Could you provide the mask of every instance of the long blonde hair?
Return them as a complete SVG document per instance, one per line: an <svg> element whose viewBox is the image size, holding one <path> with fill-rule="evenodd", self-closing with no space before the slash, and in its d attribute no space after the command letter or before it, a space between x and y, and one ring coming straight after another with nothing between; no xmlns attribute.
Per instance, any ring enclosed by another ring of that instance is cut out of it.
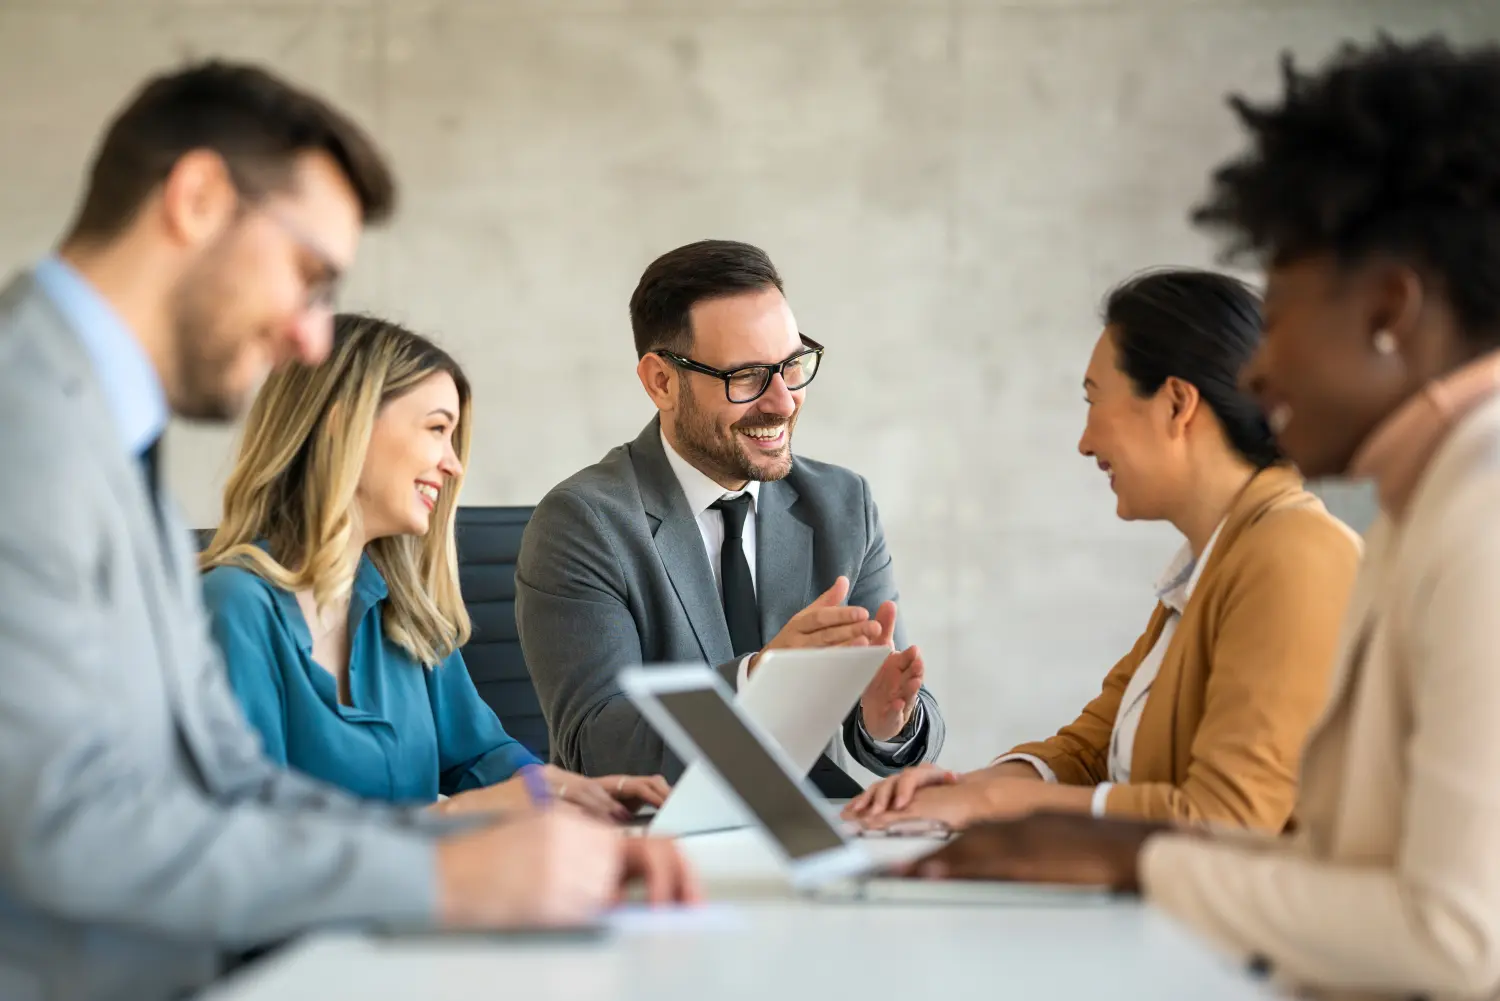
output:
<svg viewBox="0 0 1500 1001"><path fill-rule="evenodd" d="M279 588L295 592L310 588L319 609L350 595L360 556L350 552L350 541L360 524L356 491L377 416L382 406L437 372L447 372L458 387L460 410L452 442L461 465L468 461L472 409L470 386L458 364L432 342L392 322L364 315L336 315L331 356L319 366L286 366L269 377L249 411L236 463L227 484L221 522L200 559L200 567L237 566L250 570ZM429 668L467 642L472 627L460 593L453 522L462 478L444 483L427 534L383 537L364 547L388 588L382 619L386 635Z"/></svg>

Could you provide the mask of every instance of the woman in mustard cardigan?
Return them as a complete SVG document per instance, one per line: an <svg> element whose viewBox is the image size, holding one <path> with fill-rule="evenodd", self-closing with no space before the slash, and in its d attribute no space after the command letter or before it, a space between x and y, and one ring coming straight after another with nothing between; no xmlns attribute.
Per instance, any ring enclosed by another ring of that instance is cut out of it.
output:
<svg viewBox="0 0 1500 1001"><path fill-rule="evenodd" d="M921 818L953 827L1046 809L1281 831L1291 818L1300 750L1326 696L1330 662L1359 558L1359 539L1304 489L1300 475L1282 462L1261 410L1238 388L1238 373L1260 342L1259 300L1241 282L1202 270L1164 270L1141 275L1111 292L1104 309L1105 324L1083 382L1090 411L1079 447L1109 478L1124 520L1168 520L1186 542L1157 584L1158 602L1141 637L1105 678L1102 691L1071 724L1046 740L1020 745L983 770L960 775L926 764L881 781L850 803L845 816L875 827Z"/></svg>

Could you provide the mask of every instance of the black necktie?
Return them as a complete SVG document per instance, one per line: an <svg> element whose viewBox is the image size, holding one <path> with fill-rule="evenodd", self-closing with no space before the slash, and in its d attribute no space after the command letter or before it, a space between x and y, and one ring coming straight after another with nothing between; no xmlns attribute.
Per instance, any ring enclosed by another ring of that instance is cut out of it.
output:
<svg viewBox="0 0 1500 1001"><path fill-rule="evenodd" d="M151 505L153 518L156 522L159 531L164 528L161 511L160 464L160 437L156 437L138 457L146 484Z"/></svg>
<svg viewBox="0 0 1500 1001"><path fill-rule="evenodd" d="M744 552L743 533L752 500L748 493L736 497L718 500L711 506L722 513L725 531L720 557L722 603L734 653L739 656L760 651L762 639L754 581Z"/></svg>
<svg viewBox="0 0 1500 1001"><path fill-rule="evenodd" d="M743 547L744 526L752 501L748 493L722 499L711 505L723 515L725 532L720 557L720 569L723 607L733 649L738 657L759 651L763 643L754 581ZM862 787L824 754L820 754L808 776L823 795L831 799L850 799L862 792Z"/></svg>

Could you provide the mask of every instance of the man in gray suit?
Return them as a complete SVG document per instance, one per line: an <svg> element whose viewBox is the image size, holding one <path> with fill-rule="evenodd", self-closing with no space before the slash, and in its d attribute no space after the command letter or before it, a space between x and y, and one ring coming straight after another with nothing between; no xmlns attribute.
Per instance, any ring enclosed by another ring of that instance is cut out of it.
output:
<svg viewBox="0 0 1500 1001"><path fill-rule="evenodd" d="M237 413L273 363L320 361L330 349L332 292L354 255L362 225L388 216L395 196L390 175L368 138L334 109L253 67L208 63L152 80L113 123L97 154L81 211L62 249L0 291L0 582L0 998L148 999L181 995L213 977L232 954L332 921L504 925L577 921L607 902L625 875L646 870L688 896L676 853L659 843L640 848L579 817L544 810L514 824L442 828L429 813L363 804L268 763L234 700L203 620L196 566L174 509L158 490L157 443L171 413L215 420Z"/></svg>
<svg viewBox="0 0 1500 1001"><path fill-rule="evenodd" d="M896 618L894 571L867 481L846 469L793 456L790 443L808 386L818 371L824 348L800 334L773 263L757 248L733 241L701 241L669 252L648 266L630 302L640 381L660 413L638 437L552 489L539 505L526 530L517 567L517 620L525 657L547 717L555 755L565 767L588 774L681 772L658 737L622 694L615 677L625 665L707 660L737 687L749 676L762 649L859 644L891 645L894 649L843 725L843 746L864 766L882 775L937 756L945 733L936 702L922 684L924 665ZM810 775L825 795L849 797L861 788L841 769L836 742Z"/></svg>

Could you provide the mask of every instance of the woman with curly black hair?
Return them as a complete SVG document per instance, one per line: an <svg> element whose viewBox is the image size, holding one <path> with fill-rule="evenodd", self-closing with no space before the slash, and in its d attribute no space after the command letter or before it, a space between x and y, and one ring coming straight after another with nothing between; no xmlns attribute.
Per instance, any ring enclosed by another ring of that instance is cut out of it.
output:
<svg viewBox="0 0 1500 1001"><path fill-rule="evenodd" d="M1304 751L1295 837L1263 840L1171 834L1158 825L1115 823L1076 816L1035 817L970 833L918 867L930 875L1104 883L1144 892L1154 903L1292 986L1341 994L1491 998L1500 982L1500 350L1500 47L1458 50L1437 39L1403 45L1386 39L1366 49L1346 48L1319 72L1307 76L1286 63L1284 98L1272 107L1232 101L1253 139L1249 152L1216 171L1210 196L1194 219L1229 234L1232 252L1255 254L1267 268L1266 339L1245 374L1285 452L1308 475L1374 480L1381 505L1346 621L1329 704Z"/></svg>

